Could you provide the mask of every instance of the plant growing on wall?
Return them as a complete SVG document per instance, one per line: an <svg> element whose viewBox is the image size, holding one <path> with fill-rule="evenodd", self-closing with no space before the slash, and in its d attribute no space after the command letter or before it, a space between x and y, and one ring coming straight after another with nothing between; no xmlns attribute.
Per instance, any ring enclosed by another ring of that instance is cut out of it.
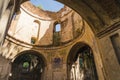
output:
<svg viewBox="0 0 120 80"><path fill-rule="evenodd" d="M24 62L23 64L23 68L28 68L29 66L29 62Z"/></svg>
<svg viewBox="0 0 120 80"><path fill-rule="evenodd" d="M41 5L36 6L41 9L43 9Z"/></svg>
<svg viewBox="0 0 120 80"><path fill-rule="evenodd" d="M31 37L31 44L35 44L37 40L37 38L35 37Z"/></svg>
<svg viewBox="0 0 120 80"><path fill-rule="evenodd" d="M59 32L55 32L53 38L53 44L56 46L60 45L60 38L61 40Z"/></svg>

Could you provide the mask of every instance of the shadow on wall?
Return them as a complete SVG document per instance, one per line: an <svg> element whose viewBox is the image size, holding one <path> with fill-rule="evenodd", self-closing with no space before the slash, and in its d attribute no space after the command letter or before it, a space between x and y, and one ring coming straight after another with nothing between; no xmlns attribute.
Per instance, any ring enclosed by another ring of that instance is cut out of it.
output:
<svg viewBox="0 0 120 80"><path fill-rule="evenodd" d="M0 80L8 80L9 75L11 66L11 64L10 60L6 59L0 55Z"/></svg>

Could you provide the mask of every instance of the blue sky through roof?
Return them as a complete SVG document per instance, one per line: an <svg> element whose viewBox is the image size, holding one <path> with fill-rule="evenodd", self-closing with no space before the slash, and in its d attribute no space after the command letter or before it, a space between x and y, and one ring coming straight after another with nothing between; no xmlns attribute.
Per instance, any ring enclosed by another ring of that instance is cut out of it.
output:
<svg viewBox="0 0 120 80"><path fill-rule="evenodd" d="M60 9L64 7L64 5L54 0L30 0L33 5L42 7L43 10L46 10L56 12L60 10Z"/></svg>
<svg viewBox="0 0 120 80"><path fill-rule="evenodd" d="M56 24L55 29L56 33L57 32L61 31L61 25L60 24Z"/></svg>

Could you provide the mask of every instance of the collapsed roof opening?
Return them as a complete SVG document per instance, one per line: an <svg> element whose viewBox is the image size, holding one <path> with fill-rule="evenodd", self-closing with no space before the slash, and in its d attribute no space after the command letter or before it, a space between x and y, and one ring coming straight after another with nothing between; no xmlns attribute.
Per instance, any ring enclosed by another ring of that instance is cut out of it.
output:
<svg viewBox="0 0 120 80"><path fill-rule="evenodd" d="M46 10L49 11L53 12L57 12L63 8L64 6L64 5L54 0L30 0L30 1L33 5L42 9L46 11Z"/></svg>

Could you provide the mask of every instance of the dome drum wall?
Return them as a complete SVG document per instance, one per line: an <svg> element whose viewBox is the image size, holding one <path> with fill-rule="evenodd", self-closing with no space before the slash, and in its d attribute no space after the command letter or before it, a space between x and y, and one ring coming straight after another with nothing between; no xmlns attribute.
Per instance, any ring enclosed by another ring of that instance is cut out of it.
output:
<svg viewBox="0 0 120 80"><path fill-rule="evenodd" d="M34 7L32 6L31 10L29 10L30 8L25 6L31 5L31 4L27 2L22 5L21 6L21 13L15 16L18 17L18 16L20 17L12 21L8 34L11 37L22 42L24 41L25 43L34 45L43 46L55 46L54 44L55 36L54 38L55 31L54 31L56 23L57 22L59 22L61 26L61 31L59 32L60 36L60 44L57 46L62 45L63 45L75 39L81 35L83 30L82 28L84 28L84 24L81 17L76 13L67 7L66 6L57 13L53 13L56 15L58 15L55 19L51 16L47 17L47 18L43 16L44 14L48 14L49 15L48 13L39 9L39 10L36 8L34 9ZM32 14L35 12L37 12L36 14ZM29 11L34 10L34 11L31 12ZM39 12L39 14L43 14L42 15L38 15ZM51 14L53 14L52 12ZM69 27L69 31L68 29Z"/></svg>

